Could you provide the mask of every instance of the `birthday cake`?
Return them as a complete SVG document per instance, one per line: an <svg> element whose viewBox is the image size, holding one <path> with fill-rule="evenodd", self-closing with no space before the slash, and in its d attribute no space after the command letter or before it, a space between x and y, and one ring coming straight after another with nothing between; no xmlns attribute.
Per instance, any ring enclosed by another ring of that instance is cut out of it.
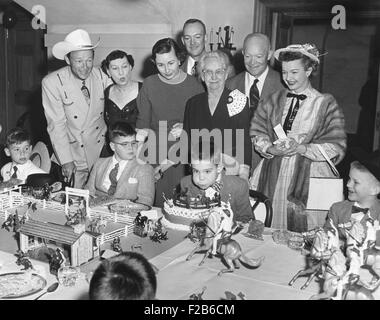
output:
<svg viewBox="0 0 380 320"><path fill-rule="evenodd" d="M196 196L192 196L185 192L180 192L176 191L173 195L173 199L166 199L163 208L163 214L164 218L163 222L167 227L178 230L189 231L189 226L194 220L207 219L210 211L213 207L220 206L220 194L216 192L212 194L206 192L205 194L200 194Z"/></svg>

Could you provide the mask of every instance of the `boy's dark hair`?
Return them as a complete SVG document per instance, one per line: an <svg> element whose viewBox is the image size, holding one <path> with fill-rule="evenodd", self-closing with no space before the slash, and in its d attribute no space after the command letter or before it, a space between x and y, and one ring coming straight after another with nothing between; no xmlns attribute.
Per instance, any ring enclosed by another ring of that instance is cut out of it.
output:
<svg viewBox="0 0 380 320"><path fill-rule="evenodd" d="M219 164L220 160L220 150L215 144L213 140L207 140L201 139L198 143L192 144L191 145L191 164L195 161L209 160L215 164Z"/></svg>
<svg viewBox="0 0 380 320"><path fill-rule="evenodd" d="M104 261L98 266L93 275L90 282L89 293L90 300L150 300L155 299L157 284L156 276L153 267L144 256L136 252L124 252L119 255Z"/></svg>
<svg viewBox="0 0 380 320"><path fill-rule="evenodd" d="M6 138L6 147L8 147L8 148L13 144L20 144L26 141L29 143L31 143L31 139L29 133L24 129L19 127L15 127L8 132Z"/></svg>
<svg viewBox="0 0 380 320"><path fill-rule="evenodd" d="M128 123L124 121L118 121L110 125L109 130L108 137L109 135L109 141L111 141L112 142L115 137L118 136L123 136L123 137L136 135L136 130Z"/></svg>

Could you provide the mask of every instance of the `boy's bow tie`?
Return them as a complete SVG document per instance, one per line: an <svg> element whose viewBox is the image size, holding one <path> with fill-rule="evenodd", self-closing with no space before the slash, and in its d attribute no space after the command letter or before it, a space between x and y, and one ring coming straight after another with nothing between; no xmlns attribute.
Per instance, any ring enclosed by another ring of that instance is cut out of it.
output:
<svg viewBox="0 0 380 320"><path fill-rule="evenodd" d="M369 208L363 208L353 205L352 208L352 213L356 213L363 212L365 215L369 210Z"/></svg>

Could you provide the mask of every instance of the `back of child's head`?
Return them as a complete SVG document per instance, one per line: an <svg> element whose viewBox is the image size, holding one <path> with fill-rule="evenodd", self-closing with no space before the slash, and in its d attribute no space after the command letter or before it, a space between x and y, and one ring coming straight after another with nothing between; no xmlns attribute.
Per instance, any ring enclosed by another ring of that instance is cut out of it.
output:
<svg viewBox="0 0 380 320"><path fill-rule="evenodd" d="M93 275L90 282L89 295L91 300L150 300L155 299L157 283L156 276L153 267L143 255L135 252L125 252L121 254L104 261L98 266Z"/></svg>
<svg viewBox="0 0 380 320"><path fill-rule="evenodd" d="M195 143L191 145L191 164L199 163L201 161L208 161L216 165L219 165L221 160L221 153L219 147L211 140L200 139L198 143Z"/></svg>
<svg viewBox="0 0 380 320"><path fill-rule="evenodd" d="M128 123L124 121L118 121L110 125L109 130L109 139L111 142L113 141L115 137L120 136L124 137L136 135L136 130Z"/></svg>
<svg viewBox="0 0 380 320"><path fill-rule="evenodd" d="M6 147L10 148L9 147L14 144L20 144L26 141L26 142L31 143L31 139L29 133L24 129L19 127L15 127L8 132L6 138Z"/></svg>

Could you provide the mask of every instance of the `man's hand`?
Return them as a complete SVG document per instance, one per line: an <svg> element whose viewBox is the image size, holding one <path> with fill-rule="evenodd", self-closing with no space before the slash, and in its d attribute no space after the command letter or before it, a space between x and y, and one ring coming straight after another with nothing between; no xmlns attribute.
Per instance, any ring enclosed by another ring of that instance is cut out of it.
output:
<svg viewBox="0 0 380 320"><path fill-rule="evenodd" d="M74 162L74 161L70 162L69 162L62 165L62 173L65 178L65 182L68 182L70 179L72 175L72 174L76 172L76 166Z"/></svg>

